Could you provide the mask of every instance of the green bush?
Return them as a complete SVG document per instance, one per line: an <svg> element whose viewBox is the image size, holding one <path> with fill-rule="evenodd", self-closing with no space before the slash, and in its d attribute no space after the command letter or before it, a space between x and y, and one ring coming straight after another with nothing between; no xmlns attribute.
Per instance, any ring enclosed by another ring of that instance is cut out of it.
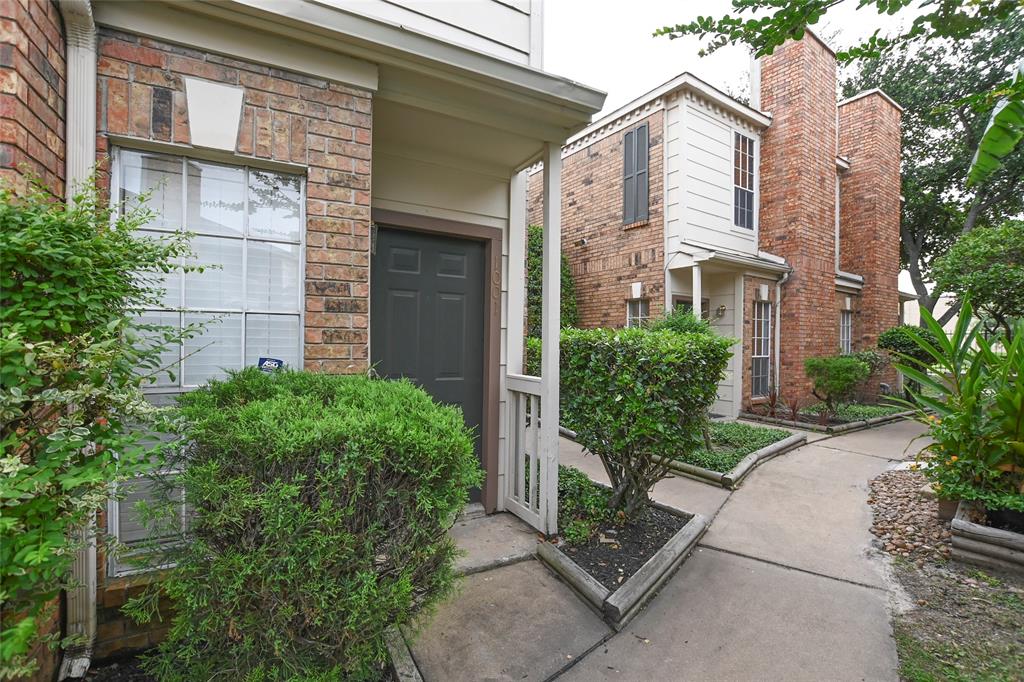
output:
<svg viewBox="0 0 1024 682"><path fill-rule="evenodd" d="M525 346L526 360L526 374L532 376L541 376L542 340L537 337L527 337Z"/></svg>
<svg viewBox="0 0 1024 682"><path fill-rule="evenodd" d="M900 325L884 331L878 338L878 348L886 351L903 361L910 360L918 363L927 362L931 356L918 344L917 339L922 340L934 347L938 344L938 339L930 329L908 325Z"/></svg>
<svg viewBox="0 0 1024 682"><path fill-rule="evenodd" d="M732 339L706 334L683 333L637 329L563 330L561 338L561 390L563 417L568 427L576 431L579 443L600 458L613 488L609 503L628 517L641 510L648 501L648 490L669 472L668 460L702 447L708 410L716 398L717 387L731 355Z"/></svg>
<svg viewBox="0 0 1024 682"><path fill-rule="evenodd" d="M529 226L527 242L527 336L540 338L542 335L543 240L543 228L539 226ZM566 328L575 326L578 322L578 315L576 293L570 265L563 253L560 264L560 327Z"/></svg>
<svg viewBox="0 0 1024 682"><path fill-rule="evenodd" d="M451 593L456 547L447 532L468 499L468 489L482 482L471 435L458 408L436 405L425 392L408 382L294 372L263 373L252 367L180 398L180 412L186 423L185 469L178 480L193 511L189 531L162 586L174 603L175 613L167 640L146 665L161 680L375 680L387 655L383 635L389 626L407 624L414 613ZM152 599L137 599L128 608L138 619L152 616Z"/></svg>
<svg viewBox="0 0 1024 682"><path fill-rule="evenodd" d="M677 308L667 314L655 320L649 325L652 330L658 331L667 330L679 333L711 333L711 327L707 321L697 318L690 309L682 308Z"/></svg>
<svg viewBox="0 0 1024 682"><path fill-rule="evenodd" d="M610 490L593 482L585 473L576 468L559 465L558 494L559 503L558 512L558 526L562 537L571 544L582 544L591 538L597 530L600 524L615 521L614 511L608 505Z"/></svg>
<svg viewBox="0 0 1024 682"><path fill-rule="evenodd" d="M91 186L77 194L72 209L37 188L21 198L0 186L0 462L0 613L0 680L30 675L36 664L28 654L39 641L39 624L46 621L49 602L69 585L71 564L79 547L74 533L109 496L110 485L148 467L150 456L141 444L141 426L153 426L158 416L144 401L139 388L160 369L160 350L183 337L179 330L140 324L131 311L157 304L163 293L159 278L189 252L187 235L170 232L162 242L139 238L135 230L149 221L152 213L138 208L116 218Z"/></svg>
<svg viewBox="0 0 1024 682"><path fill-rule="evenodd" d="M833 356L829 357L814 357L805 359L805 373L812 382L812 394L824 403L828 415L834 415L840 403L849 401L860 383L870 375L872 369L866 362L851 356Z"/></svg>
<svg viewBox="0 0 1024 682"><path fill-rule="evenodd" d="M917 409L918 420L927 425L932 443L925 449L930 463L923 469L938 494L946 498L980 501L991 509L1011 509L1024 512L1024 321L1017 321L1012 341L1005 337L988 340L980 332L981 325L972 320L973 310L969 300L965 300L954 332L948 338L930 314L923 310L921 317L939 343L932 345L924 333L909 332L928 359L897 364L897 368L920 385L920 389L911 392L912 401L905 405ZM939 370L938 378L927 372L931 367ZM1000 344L1005 348L1002 352L994 351Z"/></svg>

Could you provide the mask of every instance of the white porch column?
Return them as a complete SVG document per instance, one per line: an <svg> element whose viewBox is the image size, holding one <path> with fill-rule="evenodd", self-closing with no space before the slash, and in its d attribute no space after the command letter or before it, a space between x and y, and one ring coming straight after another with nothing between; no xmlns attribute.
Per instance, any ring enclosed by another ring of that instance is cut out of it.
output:
<svg viewBox="0 0 1024 682"><path fill-rule="evenodd" d="M547 473L541 480L544 488L540 493L546 500L545 530L549 535L557 532L558 423L559 415L560 260L561 150L560 144L546 143L544 155L543 188L543 257L541 391L540 456Z"/></svg>
<svg viewBox="0 0 1024 682"><path fill-rule="evenodd" d="M528 173L524 170L512 176L510 184L510 198L508 244L507 287L508 294L507 303L507 372L514 374L523 374L525 316L526 264L527 199Z"/></svg>
<svg viewBox="0 0 1024 682"><path fill-rule="evenodd" d="M701 286L702 282L701 271L701 267L698 262L694 262L692 269L692 286L693 308L693 314L697 319L701 319L702 315L702 291Z"/></svg>

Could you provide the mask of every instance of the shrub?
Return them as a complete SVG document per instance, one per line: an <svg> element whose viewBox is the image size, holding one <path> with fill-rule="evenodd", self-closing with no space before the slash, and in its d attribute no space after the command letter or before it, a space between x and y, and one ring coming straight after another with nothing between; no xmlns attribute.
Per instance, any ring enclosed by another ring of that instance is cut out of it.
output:
<svg viewBox="0 0 1024 682"><path fill-rule="evenodd" d="M48 604L69 584L70 568L80 544L74 539L90 514L107 500L111 484L145 468L151 458L142 447L138 426L152 425L157 416L144 402L139 388L159 367L160 350L183 336L178 330L139 324L131 311L155 304L163 294L159 277L189 252L187 235L171 233L161 242L139 238L134 231L150 220L151 213L139 208L116 218L91 186L76 195L73 209L54 201L38 187L22 198L0 186L0 428L0 610L4 616L0 634L0 680L30 675L36 664L28 654L39 642L39 624L46 621Z"/></svg>
<svg viewBox="0 0 1024 682"><path fill-rule="evenodd" d="M541 376L542 340L537 337L527 337L525 346L526 362L526 374L532 376Z"/></svg>
<svg viewBox="0 0 1024 682"><path fill-rule="evenodd" d="M610 490L593 482L585 473L576 468L559 465L558 492L559 505L558 510L558 525L561 530L561 536L571 544L580 544L586 542L596 531L600 524L613 521L615 517L614 511L607 506Z"/></svg>
<svg viewBox="0 0 1024 682"><path fill-rule="evenodd" d="M561 390L563 415L568 426L576 431L578 442L600 458L613 489L609 504L629 517L641 510L648 501L648 490L668 473L667 460L701 448L708 410L716 398L717 387L731 355L732 339L703 334L633 329L564 330L561 337Z"/></svg>
<svg viewBox="0 0 1024 682"><path fill-rule="evenodd" d="M900 325L889 329L881 334L878 339L878 348L887 351L903 361L911 360L917 363L927 362L931 357L917 342L918 338L935 347L938 342L937 338L930 328L917 327L910 325Z"/></svg>
<svg viewBox="0 0 1024 682"><path fill-rule="evenodd" d="M805 374L811 379L813 387L812 392L814 396L825 404L828 415L834 415L839 404L850 400L859 384L869 376L871 369L866 362L850 356L834 356L830 357L814 357L805 359Z"/></svg>
<svg viewBox="0 0 1024 682"><path fill-rule="evenodd" d="M543 236L543 228L539 226L529 226L527 241L527 336L540 338L542 334ZM560 327L565 328L575 326L578 322L578 313L575 286L570 266L564 253L560 265Z"/></svg>
<svg viewBox="0 0 1024 682"><path fill-rule="evenodd" d="M921 385L921 390L910 392L914 402L905 405L917 409L918 420L927 425L932 442L925 450L930 461L923 473L932 481L937 493L946 498L981 501L990 509L1011 509L1024 512L1024 321L1017 321L1012 341L1002 336L989 342L980 332L980 324L972 321L973 310L969 301L965 300L954 333L948 338L931 315L922 309L923 319L938 342L933 346L923 333L909 332L928 359L900 364L896 367ZM925 370L935 366L942 374L937 379ZM999 344L1005 346L1005 352L992 351Z"/></svg>
<svg viewBox="0 0 1024 682"><path fill-rule="evenodd" d="M650 323L650 329L657 331L667 330L679 333L712 333L711 327L707 321L697 318L691 310L679 307Z"/></svg>
<svg viewBox="0 0 1024 682"><path fill-rule="evenodd" d="M187 424L184 472L178 477L193 512L187 537L175 554L176 565L162 585L176 607L169 635L147 666L161 681L205 679L288 680L375 679L385 658L384 629L408 623L416 610L432 605L452 590L456 549L447 532L467 500L468 489L482 481L469 432L458 409L434 404L425 392L408 382L285 371L269 374L250 368L180 398L180 412ZM152 598L132 601L128 609L139 619L151 616Z"/></svg>

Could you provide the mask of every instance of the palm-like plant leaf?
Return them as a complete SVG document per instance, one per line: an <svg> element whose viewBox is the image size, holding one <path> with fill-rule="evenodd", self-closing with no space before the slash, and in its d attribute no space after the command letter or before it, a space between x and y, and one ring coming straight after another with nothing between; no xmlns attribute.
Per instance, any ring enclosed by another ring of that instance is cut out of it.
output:
<svg viewBox="0 0 1024 682"><path fill-rule="evenodd" d="M968 178L968 186L976 186L982 184L1001 167L1004 159L1016 150L1024 136L1024 62L1018 65L1006 95L996 104L987 127L980 142L971 166Z"/></svg>

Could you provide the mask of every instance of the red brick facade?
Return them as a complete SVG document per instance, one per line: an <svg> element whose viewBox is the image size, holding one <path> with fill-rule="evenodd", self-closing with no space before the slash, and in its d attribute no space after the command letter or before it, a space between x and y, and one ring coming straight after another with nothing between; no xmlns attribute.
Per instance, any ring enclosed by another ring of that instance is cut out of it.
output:
<svg viewBox="0 0 1024 682"><path fill-rule="evenodd" d="M840 257L842 270L862 275L865 279L857 311L854 316L853 349L875 347L879 334L899 323L898 273L899 267L901 112L889 99L876 92L843 103L839 108L839 153L850 161L850 169L841 175L840 196ZM890 369L879 378L894 386L895 371Z"/></svg>
<svg viewBox="0 0 1024 682"><path fill-rule="evenodd" d="M0 0L0 176L17 188L23 188L25 174L36 175L55 196L63 198L65 191L65 135L66 63L63 23L55 2L34 0Z"/></svg>
<svg viewBox="0 0 1024 682"><path fill-rule="evenodd" d="M189 76L244 87L244 105L236 149L240 162L257 164L262 159L301 165L307 168L305 307L305 369L344 373L365 371L368 361L368 308L371 129L371 93L322 80L101 28L99 39L97 154L104 164L111 150L110 136L118 136L125 147L131 144L126 138L189 145L190 133L183 78ZM105 554L101 546L98 559L98 633L94 651L95 658L106 658L118 651L145 648L159 641L166 632L167 620L150 626L136 626L121 615L120 606L140 588L138 578L108 578Z"/></svg>
<svg viewBox="0 0 1024 682"><path fill-rule="evenodd" d="M788 42L762 61L761 108L774 117L761 142L760 248L785 258L794 271L782 291L781 311L780 388L786 396L807 395L811 388L804 372L804 360L809 357L837 354L839 346L839 328L835 305L836 68L834 53L810 33L802 41Z"/></svg>
<svg viewBox="0 0 1024 682"><path fill-rule="evenodd" d="M577 291L579 324L583 328L625 326L627 302L631 297L631 283L643 282L642 296L649 301L650 315L660 315L664 308L664 272L663 111L658 111L648 116L633 121L625 128L571 153L563 159L562 178L562 250L571 266ZM645 121L649 127L649 220L627 226L623 226L623 134ZM531 224L542 224L542 173L535 173L529 178L528 219Z"/></svg>

